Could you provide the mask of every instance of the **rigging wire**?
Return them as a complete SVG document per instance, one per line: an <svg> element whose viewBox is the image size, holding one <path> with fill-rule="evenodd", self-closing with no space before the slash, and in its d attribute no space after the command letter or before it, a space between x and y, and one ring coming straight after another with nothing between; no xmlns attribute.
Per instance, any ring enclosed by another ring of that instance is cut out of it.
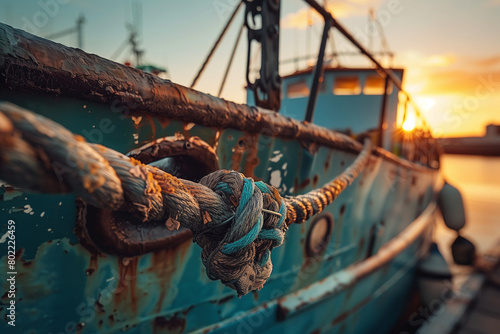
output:
<svg viewBox="0 0 500 334"><path fill-rule="evenodd" d="M233 12L225 26L213 46L202 65L189 88L193 88L196 84L198 80L203 72L206 66L210 60L220 43L234 19L241 6L243 2L241 1L240 1Z"/></svg>
<svg viewBox="0 0 500 334"><path fill-rule="evenodd" d="M219 91L217 96L220 97L224 87L229 72L238 46L245 26L244 22L241 26L236 38L232 52L229 59L223 79L220 86Z"/></svg>

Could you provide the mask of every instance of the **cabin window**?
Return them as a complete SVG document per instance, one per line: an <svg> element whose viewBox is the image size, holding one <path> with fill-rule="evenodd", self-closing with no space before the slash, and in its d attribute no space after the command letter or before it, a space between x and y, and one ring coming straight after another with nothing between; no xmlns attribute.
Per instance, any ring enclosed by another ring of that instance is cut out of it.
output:
<svg viewBox="0 0 500 334"><path fill-rule="evenodd" d="M361 90L360 82L358 77L337 77L334 82L333 89L333 93L337 95L356 95L360 94Z"/></svg>
<svg viewBox="0 0 500 334"><path fill-rule="evenodd" d="M296 98L305 97L309 96L310 93L309 88L306 82L304 81L300 81L298 82L292 83L287 86L287 97L290 98Z"/></svg>
<svg viewBox="0 0 500 334"><path fill-rule="evenodd" d="M366 95L383 95L384 93L385 78L383 78L379 76L367 76L365 79L365 83L364 87L363 92ZM388 86L387 93L391 95L392 89L392 83L393 82L389 81Z"/></svg>

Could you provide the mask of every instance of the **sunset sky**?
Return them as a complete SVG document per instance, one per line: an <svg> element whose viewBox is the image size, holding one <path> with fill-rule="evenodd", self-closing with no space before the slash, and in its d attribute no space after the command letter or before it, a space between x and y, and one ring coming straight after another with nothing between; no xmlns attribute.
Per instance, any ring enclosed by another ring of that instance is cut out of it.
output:
<svg viewBox="0 0 500 334"><path fill-rule="evenodd" d="M362 0L340 1L327 1L327 7L340 22L367 47L375 51L381 48L379 31L375 31L370 43L369 33L369 9L373 8L382 26L391 50L396 54L393 65L406 69L404 85L419 104L437 136L482 135L486 124L500 122L500 0L378 0L372 1ZM142 22L139 26L141 47L145 50L146 62L168 68L170 79L174 82L189 86L209 50L238 1L234 0L142 0ZM44 36L73 26L80 12L85 17L83 50L109 58L127 37L125 22L132 22L132 1L109 0L105 1L57 0L24 1L12 0L0 0L0 22ZM285 59L317 52L322 18L307 10L302 0L286 1L282 2L281 41L280 58ZM216 95L243 15L241 11L196 89ZM243 89L247 47L246 38L242 38L222 97L244 103L245 94ZM349 43L337 34L333 36L335 50L353 50ZM340 65L346 67L369 64L360 59L340 57ZM76 35L56 39L61 43L76 47ZM295 64L281 67L281 76L296 70ZM128 50L115 60L122 62L132 59ZM299 69L307 66L307 62L300 62ZM328 52L332 50L333 43L329 42Z"/></svg>

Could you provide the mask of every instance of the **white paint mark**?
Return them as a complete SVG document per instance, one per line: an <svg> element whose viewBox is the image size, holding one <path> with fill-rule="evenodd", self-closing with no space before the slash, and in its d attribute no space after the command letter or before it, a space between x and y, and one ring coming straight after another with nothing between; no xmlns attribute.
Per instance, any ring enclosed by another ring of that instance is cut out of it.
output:
<svg viewBox="0 0 500 334"><path fill-rule="evenodd" d="M284 156L282 155L284 154L280 153L269 159L272 162L277 162Z"/></svg>
<svg viewBox="0 0 500 334"><path fill-rule="evenodd" d="M44 217L45 213L46 212L42 212L40 215L40 217Z"/></svg>
<svg viewBox="0 0 500 334"><path fill-rule="evenodd" d="M24 208L23 212L29 214L33 211L33 210L29 204L26 204L24 207Z"/></svg>
<svg viewBox="0 0 500 334"><path fill-rule="evenodd" d="M277 188L280 186L281 182L281 171L279 170L275 170L271 172L270 177L270 184L275 187Z"/></svg>
<svg viewBox="0 0 500 334"><path fill-rule="evenodd" d="M108 279L107 278L106 282L109 282L115 279L115 277L112 277Z"/></svg>
<svg viewBox="0 0 500 334"><path fill-rule="evenodd" d="M0 244L2 243L6 243L5 242L10 232L8 229L5 234L0 238Z"/></svg>
<svg viewBox="0 0 500 334"><path fill-rule="evenodd" d="M53 230L50 228L48 228L47 231L51 232Z"/></svg>
<svg viewBox="0 0 500 334"><path fill-rule="evenodd" d="M284 163L282 167L283 170L286 170L287 166L287 163Z"/></svg>
<svg viewBox="0 0 500 334"><path fill-rule="evenodd" d="M62 202L58 202L60 203L57 205L61 206L62 204Z"/></svg>

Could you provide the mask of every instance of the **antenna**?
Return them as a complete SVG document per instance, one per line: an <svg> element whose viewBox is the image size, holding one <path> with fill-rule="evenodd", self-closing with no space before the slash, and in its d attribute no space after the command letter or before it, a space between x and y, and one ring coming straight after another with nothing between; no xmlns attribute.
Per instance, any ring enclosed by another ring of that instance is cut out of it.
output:
<svg viewBox="0 0 500 334"><path fill-rule="evenodd" d="M393 58L393 54L390 50L385 34L383 27L378 19L377 20L376 12L373 8L369 8L369 20L368 24L372 24L372 26L375 26L377 30L380 37L381 51L380 49L381 58L385 55L389 56L390 63L392 63ZM373 45L373 31L374 30L370 29L369 38L369 44L368 48L371 52L375 52Z"/></svg>
<svg viewBox="0 0 500 334"><path fill-rule="evenodd" d="M135 1L131 3L132 11L132 24L127 22L124 24L129 32L129 36L122 42L112 55L110 58L114 60L118 58L129 45L135 58L136 67L142 64L142 57L145 51L139 48L142 26L142 6L140 2Z"/></svg>
<svg viewBox="0 0 500 334"><path fill-rule="evenodd" d="M77 19L75 26L70 28L59 31L45 36L46 39L51 39L51 40L59 38L67 35L74 34L76 33L77 37L77 44L78 48L82 49L83 47L83 25L85 22L85 17L81 13Z"/></svg>

